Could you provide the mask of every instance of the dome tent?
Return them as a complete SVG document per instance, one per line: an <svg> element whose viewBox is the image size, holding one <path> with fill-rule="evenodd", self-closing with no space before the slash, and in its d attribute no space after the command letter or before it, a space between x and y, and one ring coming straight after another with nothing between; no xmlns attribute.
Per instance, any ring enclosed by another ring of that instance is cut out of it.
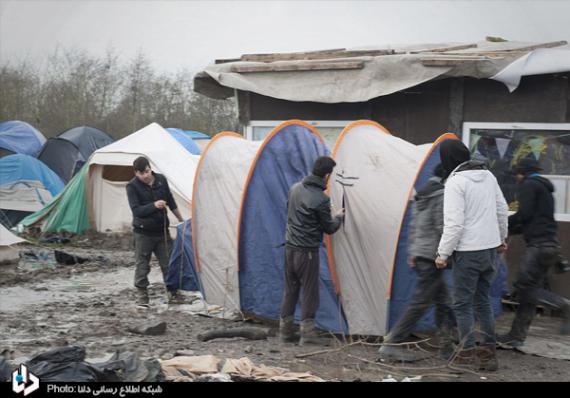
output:
<svg viewBox="0 0 570 398"><path fill-rule="evenodd" d="M4 156L12 154L22 154L36 157L40 152L42 147L46 141L45 137L36 129L28 123L20 121L8 121L0 123L0 156Z"/></svg>
<svg viewBox="0 0 570 398"><path fill-rule="evenodd" d="M64 185L60 178L44 164L36 158L21 154L16 154L0 158L0 204L1 222L8 227L13 227L24 217L39 210L46 205L63 190Z"/></svg>
<svg viewBox="0 0 570 398"><path fill-rule="evenodd" d="M317 157L328 153L325 144L313 127L302 121L292 120L278 125L262 143L247 141L234 133L223 133L214 137L204 152L196 173L194 190L192 232L194 243L195 260L187 259L182 269L192 268L194 264L207 303L221 305L267 319L279 320L284 280L284 250L287 197L290 187L310 173ZM335 293L324 244L320 254L320 306L316 318L317 325L324 329L337 332L346 331L346 323ZM181 275L180 266L172 268L170 272ZM212 208L214 197L219 203ZM185 276L193 273L184 271Z"/></svg>
<svg viewBox="0 0 570 398"><path fill-rule="evenodd" d="M112 143L113 139L106 133L98 129L87 126L81 126L70 129L47 141L38 157L41 160L60 176L67 183L75 175L91 155L96 150Z"/></svg>

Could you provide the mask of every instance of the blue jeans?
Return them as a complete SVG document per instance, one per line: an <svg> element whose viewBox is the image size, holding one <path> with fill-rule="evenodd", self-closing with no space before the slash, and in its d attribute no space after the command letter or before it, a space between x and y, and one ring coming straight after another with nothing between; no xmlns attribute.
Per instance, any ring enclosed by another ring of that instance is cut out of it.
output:
<svg viewBox="0 0 570 398"><path fill-rule="evenodd" d="M452 274L454 283L452 296L453 302L453 308L457 323L460 341L465 349L475 347L475 320L474 316L476 312L479 319L481 335L483 344L496 345L495 322L489 295L491 284L497 271L496 248L477 251L456 251L453 256L453 267Z"/></svg>

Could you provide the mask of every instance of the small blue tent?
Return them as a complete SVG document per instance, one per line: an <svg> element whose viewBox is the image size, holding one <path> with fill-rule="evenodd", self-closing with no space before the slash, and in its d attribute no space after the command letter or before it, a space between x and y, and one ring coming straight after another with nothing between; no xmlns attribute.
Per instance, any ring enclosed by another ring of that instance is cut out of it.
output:
<svg viewBox="0 0 570 398"><path fill-rule="evenodd" d="M200 155L201 151L194 141L194 140L199 139L210 139L210 137L205 134L199 132L193 131L189 131L176 128L165 128L171 135L174 138L182 145L191 153L195 155Z"/></svg>
<svg viewBox="0 0 570 398"><path fill-rule="evenodd" d="M411 220L411 200L407 207L402 223L393 272L389 308L388 330L392 329L404 312L412 296L416 282L416 273L407 263L408 253L408 238L409 228ZM440 163L439 146L444 140L457 139L453 134L444 134L433 145L417 175L414 188L417 193L433 175L435 167ZM506 280L507 272L505 263L500 260L498 264L498 271L491 289L492 304L495 315L499 315L502 310L501 300L506 291ZM435 322L432 308L416 325L416 331L426 331L434 328ZM445 276L449 288L452 288L451 270L445 269Z"/></svg>
<svg viewBox="0 0 570 398"><path fill-rule="evenodd" d="M46 205L64 189L64 183L58 176L39 160L28 155L16 154L0 158L0 202L1 222L8 227L12 227L27 215L40 209Z"/></svg>
<svg viewBox="0 0 570 398"><path fill-rule="evenodd" d="M192 291L201 291L203 293L198 276L196 272L193 248L192 245L192 233L191 220L188 220L177 226L177 236L173 246L169 262L168 272L166 280L166 286L168 290L173 291L179 290Z"/></svg>
<svg viewBox="0 0 570 398"><path fill-rule="evenodd" d="M0 152L4 152L4 155L9 154L23 154L37 157L42 147L46 141L45 137L36 129L28 123L20 121L8 121L0 123Z"/></svg>
<svg viewBox="0 0 570 398"><path fill-rule="evenodd" d="M299 121L291 121L282 124L273 130L263 143L250 170L250 175L245 187L240 220L239 247L239 274L241 311L252 313L260 317L275 320L279 319L284 285L284 248L288 193L292 185L298 182L311 173L314 162L318 157L328 155L329 151L322 139L310 125ZM337 332L347 332L347 324L333 285L326 250L323 243L320 252L320 306L316 316L316 324L322 329Z"/></svg>

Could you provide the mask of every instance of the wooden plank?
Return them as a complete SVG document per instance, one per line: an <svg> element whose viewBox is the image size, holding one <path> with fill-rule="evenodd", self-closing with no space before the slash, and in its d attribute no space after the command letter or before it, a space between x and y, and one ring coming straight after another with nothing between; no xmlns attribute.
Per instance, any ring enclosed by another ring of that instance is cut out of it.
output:
<svg viewBox="0 0 570 398"><path fill-rule="evenodd" d="M439 52L454 51L467 49L472 48L476 48L478 44L474 43L471 43L473 44L468 44L453 46L434 48L420 50L416 50L410 51L411 54L415 54L419 53L430 52L438 53Z"/></svg>
<svg viewBox="0 0 570 398"><path fill-rule="evenodd" d="M455 59L433 58L427 59L421 59L422 64L425 66L455 66L464 64L469 63L484 61L489 59L485 58L471 59Z"/></svg>
<svg viewBox="0 0 570 398"><path fill-rule="evenodd" d="M215 60L215 64L219 64L233 62L238 62L242 60L239 58L233 58L231 59L217 59Z"/></svg>
<svg viewBox="0 0 570 398"><path fill-rule="evenodd" d="M500 50L490 50L473 52L461 53L449 52L443 53L446 55L478 55L482 56L495 55L510 55L518 53L527 52L537 49L542 48L552 48L566 45L569 43L566 41L559 41L555 42L542 43L534 45L521 47L517 48Z"/></svg>
<svg viewBox="0 0 570 398"><path fill-rule="evenodd" d="M338 51L324 51L320 53L315 52L307 53L257 54L242 55L241 61L262 62L289 61L296 60L317 60L332 59L349 58L367 56L373 56L392 55L396 53L396 50L392 49L380 49L378 50L354 50L348 51L344 50Z"/></svg>
<svg viewBox="0 0 570 398"><path fill-rule="evenodd" d="M249 73L272 72L306 71L327 70L339 70L362 69L364 66L364 61L338 61L334 62L322 62L300 63L263 64L261 65L232 65L232 72L239 73Z"/></svg>

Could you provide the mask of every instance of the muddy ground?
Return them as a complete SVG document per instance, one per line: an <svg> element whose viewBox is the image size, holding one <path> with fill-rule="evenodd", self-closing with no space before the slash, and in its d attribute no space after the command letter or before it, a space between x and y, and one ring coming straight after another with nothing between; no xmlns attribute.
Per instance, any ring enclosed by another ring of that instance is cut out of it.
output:
<svg viewBox="0 0 570 398"><path fill-rule="evenodd" d="M329 352L299 358L295 356L323 350L317 347L302 347L292 344L280 344L274 336L264 340L252 341L239 338L213 340L201 343L196 336L209 330L238 326L244 323L189 314L183 311L184 306L166 304L158 266L154 259L150 277L151 308L146 310L135 307L133 282L134 264L130 237L124 237L107 239L94 236L77 240L59 248L71 253L87 257L103 256L109 261L93 261L71 266L60 265L53 269L35 270L23 270L16 264L0 266L0 351L6 350L16 362L55 347L74 344L85 345L89 360L107 358L118 349L138 352L141 357L171 359L177 351L185 350L198 355L211 354L224 358L249 357L254 363L285 368L299 372L310 372L326 380L345 381L380 381L389 374L399 380L405 376L423 375L422 381L570 381L570 362L527 355L514 351L498 350L500 370L492 373L458 373L437 357L431 340L419 345L428 358L412 364L378 362L378 341L337 341ZM145 320L161 320L167 322L167 333L159 336L136 335L128 331L129 327ZM558 326L560 319L539 316L531 328L531 334L539 335L546 330L553 332ZM497 331L504 331L512 318L512 313L506 313L497 320ZM250 320L248 326L259 326ZM39 249L27 245L25 249Z"/></svg>

